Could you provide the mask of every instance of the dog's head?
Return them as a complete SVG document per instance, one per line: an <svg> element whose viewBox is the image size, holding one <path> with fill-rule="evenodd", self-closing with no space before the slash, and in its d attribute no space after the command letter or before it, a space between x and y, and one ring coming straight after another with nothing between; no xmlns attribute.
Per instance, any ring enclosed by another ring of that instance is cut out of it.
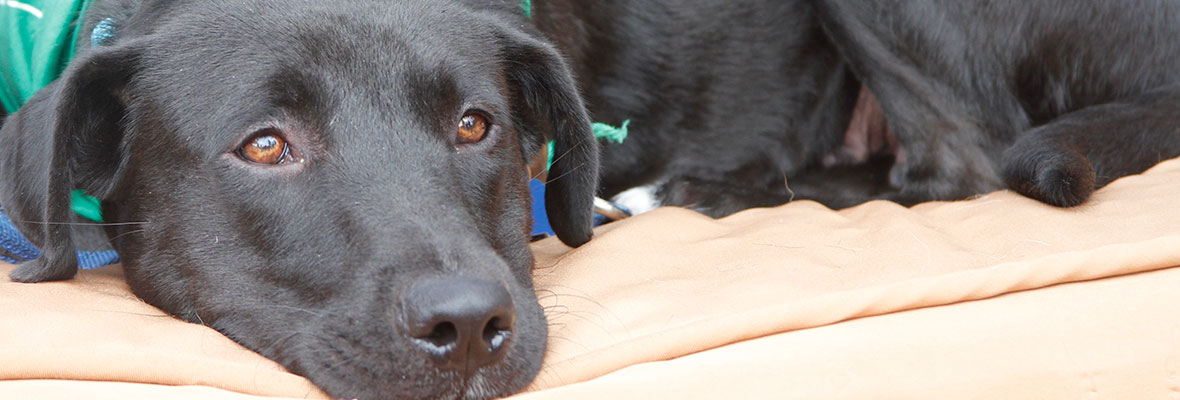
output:
<svg viewBox="0 0 1180 400"><path fill-rule="evenodd" d="M40 223L70 221L69 192L83 188L103 201L107 235L120 253L132 290L150 303L184 319L205 324L310 379L332 396L350 398L477 398L509 394L526 386L539 369L548 329L532 288L526 162L551 138L557 149L546 200L554 229L565 243L577 246L591 237L590 205L596 184L597 150L571 72L554 48L538 39L516 8L482 9L449 1L401 2L212 1L171 9L149 2L121 26L117 42L82 54L58 81L41 92L3 128L3 206L46 254L14 271L13 278L28 282L70 278L75 273L74 251L82 228Z"/></svg>

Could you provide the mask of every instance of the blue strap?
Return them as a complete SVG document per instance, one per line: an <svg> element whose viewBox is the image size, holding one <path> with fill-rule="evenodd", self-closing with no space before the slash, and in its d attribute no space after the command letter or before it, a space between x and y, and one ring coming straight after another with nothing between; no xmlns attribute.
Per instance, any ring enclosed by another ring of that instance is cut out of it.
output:
<svg viewBox="0 0 1180 400"><path fill-rule="evenodd" d="M8 217L2 212L4 208L0 207L0 247L6 252L0 252L0 260L9 263L16 264L36 259L41 255L40 250L24 237ZM78 265L80 269L93 269L120 262L117 253L113 250L95 252L77 251Z"/></svg>
<svg viewBox="0 0 1180 400"><path fill-rule="evenodd" d="M0 260L10 263L17 263L37 258L41 252L25 238L6 215L0 212L0 248L6 249L7 254L19 259L14 259L0 252Z"/></svg>
<svg viewBox="0 0 1180 400"><path fill-rule="evenodd" d="M532 199L532 213L534 224L532 235L542 235L551 236L555 235L548 220L547 212L545 206L545 184L537 179L533 179L529 182ZM597 227L610 222L610 219L600 214L596 213L594 215L593 226ZM631 211L617 204L613 205L629 213Z"/></svg>
<svg viewBox="0 0 1180 400"><path fill-rule="evenodd" d="M534 224L532 235L538 235L543 234L551 236L555 235L549 223L545 207L545 184L537 179L533 179L529 182L532 199L532 213Z"/></svg>

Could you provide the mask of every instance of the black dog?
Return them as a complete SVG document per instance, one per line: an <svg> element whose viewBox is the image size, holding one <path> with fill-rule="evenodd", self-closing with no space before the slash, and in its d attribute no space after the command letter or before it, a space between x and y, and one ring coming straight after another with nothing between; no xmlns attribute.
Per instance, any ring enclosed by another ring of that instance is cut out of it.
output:
<svg viewBox="0 0 1180 400"><path fill-rule="evenodd" d="M535 32L515 1L467 4L454 1L119 1L98 2L87 14L83 32L107 17L117 21L117 39L105 46L84 50L63 75L8 119L0 135L0 203L27 236L45 251L41 258L18 266L11 278L24 282L69 279L76 271L75 249L112 238L134 292L146 301L188 321L203 323L310 379L332 396L346 398L482 398L509 394L523 388L538 372L548 329L532 287L527 162L550 137L560 154L550 172L547 203L553 227L564 242L576 246L590 239L597 155L588 119L569 68L558 52ZM101 199L106 231L66 222L84 222L70 213L69 193L81 188Z"/></svg>
<svg viewBox="0 0 1180 400"><path fill-rule="evenodd" d="M749 207L781 204L793 198L813 198L837 208L879 198L910 204L930 200L961 199L1007 186L1057 207L1083 203L1094 189L1122 176L1139 172L1180 153L1180 55L1180 2L1174 0L1094 1L871 1L816 0L778 5L797 12L780 24L791 27L786 53L768 49L755 66L734 54L751 50L743 46L716 53L717 58L730 57L738 70L766 69L760 81L730 69L721 80L700 79L697 86L682 87L647 76L623 81L651 93L671 93L670 98L701 106L684 115L670 115L681 129L668 129L658 120L653 135L603 149L603 185L607 196L647 184L656 204L692 206L715 217ZM613 99L602 103L589 95L594 116L626 117L657 106L660 98L635 105ZM749 22L716 35L742 35L760 27L763 21ZM837 143L840 136L863 145L851 151ZM865 148L866 136L893 143ZM770 18L779 17L765 6L749 8ZM725 105L699 101L714 95L729 100ZM751 36L769 46L785 46L782 42ZM632 21L637 25L655 25L654 29L675 29L647 21ZM693 36L691 28L685 37L708 43L709 36ZM843 159L869 163L833 167ZM736 76L748 85L725 81ZM642 127L652 122L636 120L633 125ZM690 68L694 59L678 64ZM868 88L858 97L856 87Z"/></svg>

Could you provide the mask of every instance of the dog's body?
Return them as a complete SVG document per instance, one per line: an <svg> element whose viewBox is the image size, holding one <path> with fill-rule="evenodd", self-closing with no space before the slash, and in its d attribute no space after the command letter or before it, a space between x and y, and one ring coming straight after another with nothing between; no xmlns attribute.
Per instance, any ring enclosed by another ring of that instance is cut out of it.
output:
<svg viewBox="0 0 1180 400"><path fill-rule="evenodd" d="M1097 140L1112 135L1100 126L1136 127L1134 146L1154 145L1161 158L1176 154L1175 131L1162 109L1174 99L1165 91L1175 52L1159 42L1132 76L1077 72L1069 53L1045 53L1043 37L979 47L1012 21L971 22L975 16L1044 6L1013 2L962 10L958 2L884 5L814 1L534 1L530 21L515 0L365 2L155 1L105 0L88 13L83 32L107 17L118 22L116 41L82 53L65 74L6 121L0 135L0 204L46 255L20 266L12 277L28 282L70 278L74 274L73 249L110 241L121 254L131 287L145 300L185 320L204 323L315 382L333 396L345 398L487 397L511 393L528 383L539 368L547 328L531 289L525 166L547 139L555 139L557 152L547 191L551 222L562 240L574 246L589 240L591 195L655 184L662 204L689 205L714 215L806 197L839 206L881 197L910 201L960 197L1000 187L1001 153L1013 142L1011 178L1017 187L1049 166L1075 166L1073 149L1093 162L1102 181L1143 168L1157 157L1132 157ZM863 84L878 96L904 158L849 167L822 168L825 158L842 150ZM70 225L69 192L80 187L103 199L106 229ZM623 144L604 147L599 188L599 153L589 130L590 120L615 124L630 119L633 133ZM258 138L289 143L276 166L251 161ZM1154 24L1128 24L1128 37L1142 29L1162 38L1176 26L1158 14ZM473 141L456 128L474 114L492 127ZM1060 190L1059 181L1032 181L1027 192ZM1131 21L1143 10L1111 7L1106 11ZM1010 54L1014 47L1045 58L1022 63ZM1028 74L1040 64L1062 68ZM1113 56L1098 66L1121 66ZM926 27L923 18L946 18Z"/></svg>
<svg viewBox="0 0 1180 400"><path fill-rule="evenodd" d="M1097 187L1180 154L1180 122L1175 111L1180 105L1180 44L1180 2L1172 0L1098 1L886 1L858 2L819 0L781 3L776 7L793 8L792 16L783 20L786 51L763 50L760 57L767 80L745 80L755 88L722 80L700 83L700 87L742 87L743 95L726 104L696 103L712 96L710 90L672 91L673 98L690 102L677 126L634 120L636 141L603 147L603 193L609 196L645 184L658 205L689 206L716 217L749 207L779 204L798 198L815 199L837 208L877 198L912 204L923 201L961 199L1007 186L1055 206L1079 205ZM876 118L894 145L851 151L839 145L835 131L848 126L847 139L864 143L865 128L856 129L858 118ZM604 114L619 120L630 115L617 96L604 101L592 91L588 99L594 117ZM869 89L859 96L879 99L876 112L861 110L856 87ZM783 18L770 8L737 4L770 18ZM735 36L747 31L740 26L730 29ZM832 160L856 160L852 165L840 165ZM652 94L671 90L648 87ZM717 53L723 66L728 53ZM749 61L730 56L737 64Z"/></svg>
<svg viewBox="0 0 1180 400"><path fill-rule="evenodd" d="M899 137L906 160L894 166L890 178L900 189L893 197L907 202L959 198L1000 188L1003 183L1027 195L1057 206L1081 204L1095 188L1124 175L1140 172L1162 160L1180 155L1180 58L1180 2L1172 0L1140 0L1116 3L1097 1L941 1L925 2L883 1L860 3L821 0L816 2L823 26L862 82L878 97L892 131Z"/></svg>

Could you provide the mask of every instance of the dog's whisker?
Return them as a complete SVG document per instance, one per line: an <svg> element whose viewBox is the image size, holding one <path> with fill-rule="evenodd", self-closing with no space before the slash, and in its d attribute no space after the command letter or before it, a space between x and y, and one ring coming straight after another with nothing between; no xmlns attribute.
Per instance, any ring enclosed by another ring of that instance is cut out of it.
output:
<svg viewBox="0 0 1180 400"><path fill-rule="evenodd" d="M586 138L582 138L576 143L564 152L561 154L555 157L552 163L555 164L574 151L578 149L585 144L588 139Z"/></svg>
<svg viewBox="0 0 1180 400"><path fill-rule="evenodd" d="M585 165L586 164L582 163L569 170L562 174L557 177L548 179L546 183L551 183L556 181L568 175L569 175Z"/></svg>
<svg viewBox="0 0 1180 400"><path fill-rule="evenodd" d="M556 299L560 297L567 297L587 301L599 307L599 308L606 309L604 305L591 297L587 295L576 294L572 293L558 293L550 291L553 294L544 296L538 298L539 300L544 299L549 299L551 298Z"/></svg>
<svg viewBox="0 0 1180 400"><path fill-rule="evenodd" d="M565 157L575 150L584 145L587 139L586 138L582 138L574 145L561 154L555 157L554 158L551 164L554 164ZM530 180L537 179L540 175L548 172L552 165L550 165L545 168L539 171L530 178ZM551 182L557 178L552 179L546 179L547 182Z"/></svg>
<svg viewBox="0 0 1180 400"><path fill-rule="evenodd" d="M534 292L536 292L538 302L550 299L555 298L560 295L553 290L547 289L538 289Z"/></svg>
<svg viewBox="0 0 1180 400"><path fill-rule="evenodd" d="M303 308L282 304L267 304L260 307L280 308L294 311L303 312L311 315L317 317L322 317L325 315L322 313Z"/></svg>
<svg viewBox="0 0 1180 400"><path fill-rule="evenodd" d="M94 309L88 309L88 311L114 314L127 315L131 315L144 317L159 318L173 318L172 316L165 314L157 314L141 312L120 311L116 310Z"/></svg>
<svg viewBox="0 0 1180 400"><path fill-rule="evenodd" d="M546 317L555 317L567 314L570 312L570 308L566 306L553 306L551 307L543 307L542 309Z"/></svg>
<svg viewBox="0 0 1180 400"><path fill-rule="evenodd" d="M40 225L57 225L80 226L125 226L144 225L150 223L146 221L138 222L106 223L91 223L69 222L58 222L36 221L22 220L21 223Z"/></svg>
<svg viewBox="0 0 1180 400"><path fill-rule="evenodd" d="M568 316L586 321L606 331L610 331L601 323L612 319L616 323L627 331L627 325L622 318L608 307L598 301L587 295L568 293L558 293L551 289L543 289L537 291L550 293L543 296L539 296L539 300L546 299L554 299L554 304L548 305L543 305L542 309L545 313L547 317L553 317ZM593 321L584 315L602 316L590 311L574 312L568 305L560 304L559 297L567 297L584 301L596 306L598 310L605 312L610 318L599 318L599 321ZM560 310L564 307L564 311L556 311L550 314L550 310Z"/></svg>
<svg viewBox="0 0 1180 400"><path fill-rule="evenodd" d="M561 341L575 345L579 347L583 351L587 351L591 350L590 347L582 343L571 338L566 337L557 335L551 335L548 337L552 340Z"/></svg>
<svg viewBox="0 0 1180 400"><path fill-rule="evenodd" d="M285 342L299 335L303 335L316 336L312 333L301 331L292 331L287 334L273 341L269 344L257 350L261 353L265 353L270 351L269 350L279 345L285 345ZM297 343L294 347L306 346L306 344L302 343Z"/></svg>
<svg viewBox="0 0 1180 400"><path fill-rule="evenodd" d="M146 232L146 229L135 229L137 230L132 230L115 236L110 238L109 240L113 241L123 237L126 236L133 234L138 234Z"/></svg>

